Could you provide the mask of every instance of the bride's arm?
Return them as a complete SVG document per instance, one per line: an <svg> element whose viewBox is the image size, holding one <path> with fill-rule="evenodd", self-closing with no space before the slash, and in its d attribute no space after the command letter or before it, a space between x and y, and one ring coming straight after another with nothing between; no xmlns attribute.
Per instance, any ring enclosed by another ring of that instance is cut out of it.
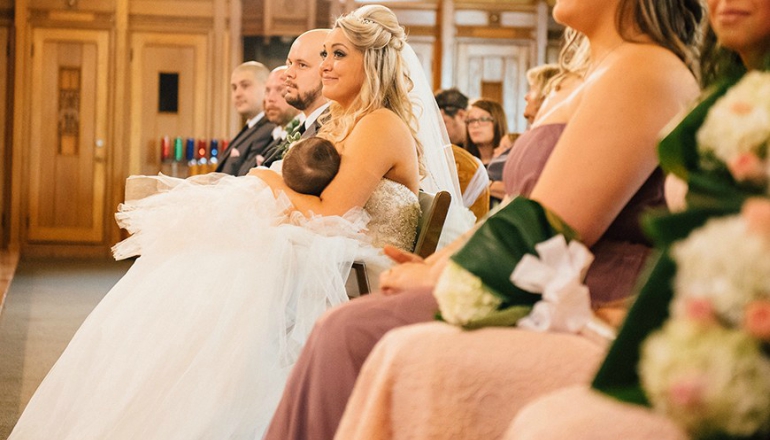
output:
<svg viewBox="0 0 770 440"><path fill-rule="evenodd" d="M296 193L287 187L278 174L267 170L258 170L251 174L260 177L277 192L282 191L287 195L297 210L307 214L311 213L323 215L342 215L354 207L363 207L383 177L390 173L407 175L414 173L411 182L402 182L416 192L418 184L417 158L413 139L407 126L393 113L383 108L367 115L360 120L345 140L339 172L319 197Z"/></svg>

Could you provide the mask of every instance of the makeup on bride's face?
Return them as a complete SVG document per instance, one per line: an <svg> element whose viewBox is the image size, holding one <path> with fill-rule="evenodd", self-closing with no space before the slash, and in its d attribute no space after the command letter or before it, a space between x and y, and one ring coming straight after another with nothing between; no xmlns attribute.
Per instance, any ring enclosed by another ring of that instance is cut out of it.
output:
<svg viewBox="0 0 770 440"><path fill-rule="evenodd" d="M345 36L342 30L338 28L330 32L324 44L324 48L321 54L323 60L321 64L321 75L323 86L323 95L327 98L335 101L344 106L349 105L358 95L364 82L365 76L363 61L364 57L362 52L355 48Z"/></svg>

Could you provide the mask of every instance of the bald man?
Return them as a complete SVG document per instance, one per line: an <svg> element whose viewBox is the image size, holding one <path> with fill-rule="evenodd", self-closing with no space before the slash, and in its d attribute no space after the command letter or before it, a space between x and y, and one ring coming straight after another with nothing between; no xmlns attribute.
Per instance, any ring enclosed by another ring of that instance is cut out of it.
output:
<svg viewBox="0 0 770 440"><path fill-rule="evenodd" d="M329 102L322 94L322 84L320 71L321 55L324 41L329 32L329 29L316 29L305 32L294 41L290 49L286 63L285 82L286 88L284 96L287 102L301 112L299 124L296 129L301 133L301 138L313 137L319 128L318 119L328 108ZM280 159L285 149L285 142L278 142L270 147L263 165L269 166L275 161Z"/></svg>
<svg viewBox="0 0 770 440"><path fill-rule="evenodd" d="M221 154L216 171L237 176L245 175L251 167L244 163L253 150L262 150L273 141L272 131L276 126L264 117L263 106L265 86L270 72L264 65L255 61L248 61L236 67L231 76L231 99L236 110L246 121L245 127L230 141L226 150Z"/></svg>

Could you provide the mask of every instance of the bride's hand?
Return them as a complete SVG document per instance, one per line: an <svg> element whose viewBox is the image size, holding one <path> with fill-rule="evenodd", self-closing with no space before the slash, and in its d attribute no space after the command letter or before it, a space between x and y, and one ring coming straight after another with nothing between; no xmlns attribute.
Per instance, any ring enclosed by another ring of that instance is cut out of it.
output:
<svg viewBox="0 0 770 440"><path fill-rule="evenodd" d="M425 260L416 255L395 249L385 249L386 254L399 264L380 275L380 289L384 295L391 295L400 293L405 290L419 288L431 288L435 286L449 259L451 252L440 251Z"/></svg>
<svg viewBox="0 0 770 440"><path fill-rule="evenodd" d="M380 290L385 295L392 295L400 293L404 290L423 287L433 287L435 283L431 274L434 267L422 261L415 262L406 262L398 265L384 272L380 276Z"/></svg>
<svg viewBox="0 0 770 440"><path fill-rule="evenodd" d="M422 262L423 260L421 257L413 253L407 252L400 249L394 246L388 245L384 245L383 251L385 254L387 256L397 264L401 264L409 262Z"/></svg>

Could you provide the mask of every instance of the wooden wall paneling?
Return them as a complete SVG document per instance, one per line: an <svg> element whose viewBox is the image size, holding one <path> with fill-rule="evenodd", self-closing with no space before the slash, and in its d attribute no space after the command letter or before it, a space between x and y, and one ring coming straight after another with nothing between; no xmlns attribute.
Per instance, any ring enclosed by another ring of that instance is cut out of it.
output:
<svg viewBox="0 0 770 440"><path fill-rule="evenodd" d="M189 18L196 17L202 17L209 18L214 15L214 2L223 0L131 0L129 4L129 12L131 15L160 16L176 16Z"/></svg>
<svg viewBox="0 0 770 440"><path fill-rule="evenodd" d="M316 27L316 0L264 0L264 25L263 34L267 36L296 36L306 31Z"/></svg>
<svg viewBox="0 0 770 440"><path fill-rule="evenodd" d="M457 67L455 71L457 75L456 86L463 91L472 99L483 97L482 86L486 81L488 93L502 94L502 104L508 120L508 127L510 132L522 132L526 127L526 121L523 117L524 97L528 89L526 78L526 71L532 66L532 41L473 40L469 39L458 42L456 58ZM494 83L502 83L502 93L498 88Z"/></svg>
<svg viewBox="0 0 770 440"><path fill-rule="evenodd" d="M48 11L57 10L82 11L101 11L110 12L114 11L116 0L68 0L28 0L28 4L31 9L48 10ZM72 3L71 7L68 3Z"/></svg>
<svg viewBox="0 0 770 440"><path fill-rule="evenodd" d="M0 249L4 249L7 245L9 237L8 233L9 229L8 206L9 205L8 192L10 185L10 164L9 157L10 147L8 144L9 134L7 128L9 126L7 109L9 105L9 99L8 88L10 72L9 70L13 64L8 62L9 45L10 27L4 26L0 28Z"/></svg>
<svg viewBox="0 0 770 440"><path fill-rule="evenodd" d="M129 162L129 174L155 174L161 170L160 155L160 139L163 135L202 138L210 136L207 123L210 119L209 102L207 98L211 84L209 80L210 62L208 52L209 39L207 35L195 34L163 34L142 32L131 34L131 45L133 54L131 64L131 126ZM179 105L177 113L158 113L158 77L161 72L179 73Z"/></svg>
<svg viewBox="0 0 770 440"><path fill-rule="evenodd" d="M125 180L128 176L129 142L128 136L130 124L129 117L129 108L128 71L130 52L129 53L128 36L129 0L116 0L115 11L114 36L112 50L114 54L114 81L112 106L113 122L111 135L113 151L109 161L110 171L109 190L106 209L108 214L116 211L119 204L124 200L125 186ZM107 243L111 246L127 236L117 225L112 216L108 216L107 227Z"/></svg>
<svg viewBox="0 0 770 440"><path fill-rule="evenodd" d="M30 106L29 165L26 175L29 189L26 238L28 242L104 243L104 231L106 183L106 162L110 143L107 138L108 112L109 33L104 31L58 29L33 29L33 43L32 97Z"/></svg>
<svg viewBox="0 0 770 440"><path fill-rule="evenodd" d="M22 183L23 169L23 154L26 149L28 133L25 129L29 122L29 111L27 106L30 94L28 87L29 62L30 58L27 0L15 0L14 19L14 52L15 56L13 78L13 126L12 155L14 159L12 163L10 216L10 234L8 248L12 251L18 251L21 247L21 230L23 213L22 202L26 196L26 189Z"/></svg>

